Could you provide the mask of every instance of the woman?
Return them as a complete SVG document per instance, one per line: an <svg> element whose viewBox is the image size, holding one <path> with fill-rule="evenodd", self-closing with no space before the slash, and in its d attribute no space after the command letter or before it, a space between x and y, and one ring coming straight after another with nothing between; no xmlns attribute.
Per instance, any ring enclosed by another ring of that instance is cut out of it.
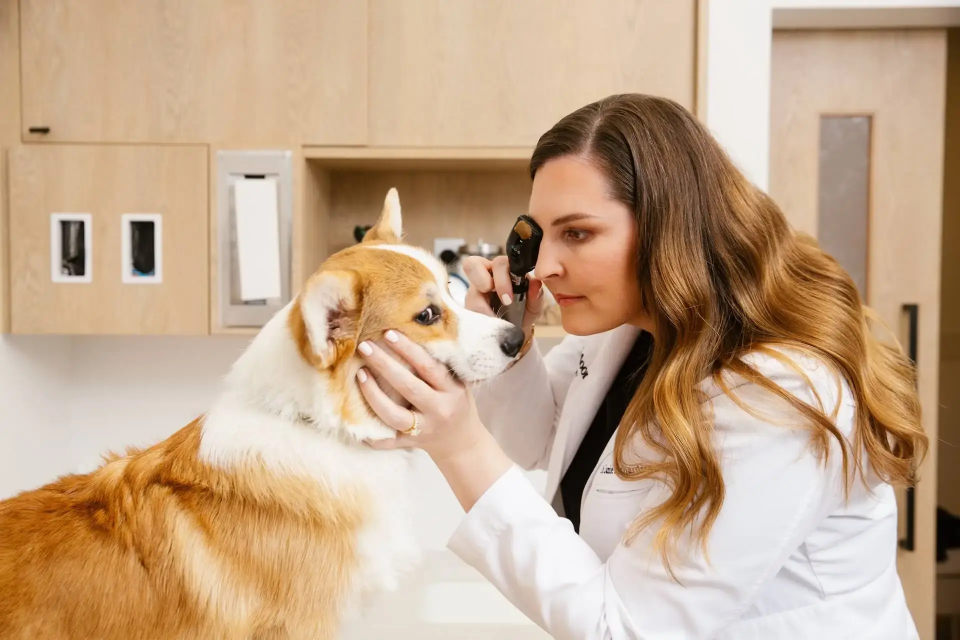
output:
<svg viewBox="0 0 960 640"><path fill-rule="evenodd" d="M531 286L523 353L511 369L471 394L421 349L393 331L385 336L418 373L417 379L376 346L364 347L369 365L406 396L419 414L420 434L410 436L411 412L388 400L370 376L358 374L366 399L382 419L402 433L386 446L419 446L431 455L467 513L449 548L482 573L528 616L557 638L736 639L916 638L896 568L896 505L892 486L911 483L927 447L910 361L871 334L857 291L848 275L811 240L794 234L777 206L743 177L708 133L688 112L669 100L624 94L586 106L563 119L541 138L532 156L529 213L545 231ZM570 336L543 358L531 338L542 285L548 287L561 305L562 324ZM468 263L470 309L491 313L487 297L494 289L509 303L505 263L473 259ZM547 504L518 469L548 469Z"/></svg>

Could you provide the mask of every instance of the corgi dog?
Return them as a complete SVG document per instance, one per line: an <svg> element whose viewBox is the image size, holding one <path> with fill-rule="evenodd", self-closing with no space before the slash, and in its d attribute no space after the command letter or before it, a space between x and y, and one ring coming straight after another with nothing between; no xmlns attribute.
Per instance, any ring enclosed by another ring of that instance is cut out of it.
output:
<svg viewBox="0 0 960 640"><path fill-rule="evenodd" d="M378 420L366 403L354 377L362 363L354 348L363 340L380 342L385 330L397 329L425 348L466 384L498 375L516 359L524 333L506 321L463 309L449 297L445 267L428 252L403 243L400 203L396 189L388 191L379 221L358 244L330 256L291 302L266 323L231 368L214 403L206 413L155 446L108 457L93 473L64 476L52 483L0 502L0 638L7 640L233 640L326 639L336 637L345 616L356 612L371 594L394 589L420 559L413 519L409 451L372 449L365 441L395 437L395 431Z"/></svg>

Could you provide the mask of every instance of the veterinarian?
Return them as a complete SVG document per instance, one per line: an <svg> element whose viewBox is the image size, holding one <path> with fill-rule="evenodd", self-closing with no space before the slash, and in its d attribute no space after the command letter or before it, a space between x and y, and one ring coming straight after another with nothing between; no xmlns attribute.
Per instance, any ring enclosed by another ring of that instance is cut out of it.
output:
<svg viewBox="0 0 960 640"><path fill-rule="evenodd" d="M795 234L774 202L747 181L697 119L671 101L645 95L613 96L570 113L542 137L532 155L529 213L545 231L524 320L527 340L513 367L472 392L450 376L445 367L395 331L384 336L417 371L415 376L375 345L365 362L412 403L415 413L386 398L371 375L358 374L365 397L380 417L400 433L384 446L420 447L432 457L467 513L448 545L551 636L567 639L917 639L896 567L897 511L892 486L910 483L926 450L912 368L901 352L868 332L860 299L851 278L811 240ZM467 307L488 314L491 290L510 300L506 260L473 258L464 266L471 282ZM570 335L544 357L533 340L544 285L561 305L562 324ZM547 469L546 500L527 479L521 469Z"/></svg>

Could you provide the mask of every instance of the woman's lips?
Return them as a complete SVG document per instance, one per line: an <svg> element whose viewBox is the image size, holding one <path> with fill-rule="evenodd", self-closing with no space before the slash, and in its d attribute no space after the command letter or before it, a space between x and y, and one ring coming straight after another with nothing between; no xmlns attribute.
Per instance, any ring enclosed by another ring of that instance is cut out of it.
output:
<svg viewBox="0 0 960 640"><path fill-rule="evenodd" d="M560 306L569 306L586 299L582 296L575 296L560 294L554 294L555 299Z"/></svg>

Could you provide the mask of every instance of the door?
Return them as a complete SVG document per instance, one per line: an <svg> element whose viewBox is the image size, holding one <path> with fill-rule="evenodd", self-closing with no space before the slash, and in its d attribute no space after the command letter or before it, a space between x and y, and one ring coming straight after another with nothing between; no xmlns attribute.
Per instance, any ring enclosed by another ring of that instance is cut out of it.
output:
<svg viewBox="0 0 960 640"><path fill-rule="evenodd" d="M9 151L11 314L12 333L38 334L146 334L195 335L208 333L208 224L207 155L205 147L92 145L25 145Z"/></svg>
<svg viewBox="0 0 960 640"><path fill-rule="evenodd" d="M940 268L946 52L946 31L822 31L774 33L772 55L770 192L796 228L817 236L825 249L840 261L855 279L867 304L875 310L907 350L915 346L924 425L931 447L912 495L900 492L901 545L898 566L908 602L923 640L934 639L935 547Z"/></svg>

